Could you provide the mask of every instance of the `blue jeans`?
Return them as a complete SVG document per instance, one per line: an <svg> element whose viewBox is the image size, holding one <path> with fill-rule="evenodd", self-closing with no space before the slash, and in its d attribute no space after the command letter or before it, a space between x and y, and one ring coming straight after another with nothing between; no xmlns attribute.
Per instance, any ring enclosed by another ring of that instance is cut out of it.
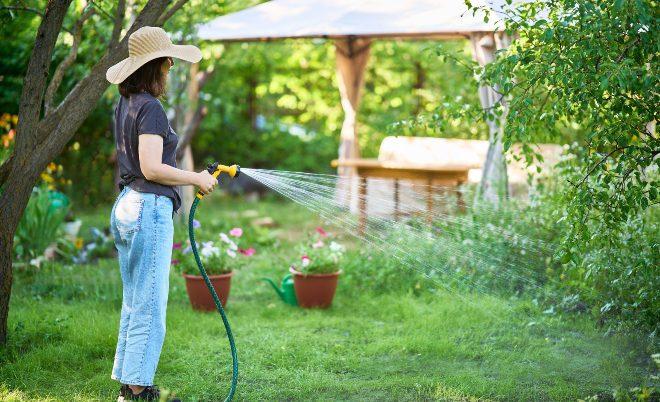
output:
<svg viewBox="0 0 660 402"><path fill-rule="evenodd" d="M123 287L123 295L118 338L111 378L125 384L147 386L152 385L166 331L166 312L169 284L169 271L171 260L173 237L172 200L165 196L135 191L126 186L121 192L113 206L110 220L112 232L117 250Z"/></svg>

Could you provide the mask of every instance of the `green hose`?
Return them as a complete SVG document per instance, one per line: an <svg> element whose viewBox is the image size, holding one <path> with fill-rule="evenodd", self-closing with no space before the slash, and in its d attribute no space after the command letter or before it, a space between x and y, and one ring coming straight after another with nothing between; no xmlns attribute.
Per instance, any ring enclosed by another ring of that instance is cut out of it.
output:
<svg viewBox="0 0 660 402"><path fill-rule="evenodd" d="M222 318L226 331L231 351L233 364L232 371L232 379L229 393L225 400L225 402L232 400L236 390L238 375L238 360L236 348L230 325L221 303L209 279L205 269L199 256L195 239L193 223L196 209L201 198L195 197L194 201L191 207L189 215L189 235L191 246L197 265L212 296L216 307Z"/></svg>

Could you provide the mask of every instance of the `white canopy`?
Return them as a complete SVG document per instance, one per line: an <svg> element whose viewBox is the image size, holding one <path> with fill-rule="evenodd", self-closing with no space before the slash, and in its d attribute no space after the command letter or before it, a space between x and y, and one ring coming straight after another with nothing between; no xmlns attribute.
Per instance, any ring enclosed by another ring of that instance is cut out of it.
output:
<svg viewBox="0 0 660 402"><path fill-rule="evenodd" d="M393 37L446 38L460 36L464 37L473 32L493 32L496 28L496 15L491 14L489 23L483 22L483 13L474 15L467 8L463 0L272 0L260 5L217 18L199 26L198 32L200 39L224 41L257 41L288 38L343 38L358 37L381 38ZM472 1L476 5L486 5L493 10L501 10L504 0Z"/></svg>

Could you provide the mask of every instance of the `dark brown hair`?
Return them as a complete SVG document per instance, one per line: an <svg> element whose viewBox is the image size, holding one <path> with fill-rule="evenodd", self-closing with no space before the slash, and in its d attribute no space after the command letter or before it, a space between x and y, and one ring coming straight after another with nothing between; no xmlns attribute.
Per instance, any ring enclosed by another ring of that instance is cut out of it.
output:
<svg viewBox="0 0 660 402"><path fill-rule="evenodd" d="M130 94L139 93L145 91L156 97L160 97L165 93L166 87L166 76L163 72L161 66L167 61L167 57L161 57L150 61L142 66L122 82L118 85L120 94L125 97L129 97Z"/></svg>

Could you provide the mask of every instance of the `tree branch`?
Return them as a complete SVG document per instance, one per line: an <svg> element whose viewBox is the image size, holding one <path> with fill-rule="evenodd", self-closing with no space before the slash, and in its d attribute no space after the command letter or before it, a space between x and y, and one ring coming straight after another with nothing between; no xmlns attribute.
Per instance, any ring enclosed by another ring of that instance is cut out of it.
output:
<svg viewBox="0 0 660 402"><path fill-rule="evenodd" d="M114 48L117 44L122 30L126 7L126 0L119 0L117 6L116 15L115 13L114 21L113 30L110 43L109 48Z"/></svg>
<svg viewBox="0 0 660 402"><path fill-rule="evenodd" d="M0 11L5 10L10 11L8 12L15 11L19 11L33 13L40 16L42 18L44 17L44 13L41 11L35 8L24 6L17 6L11 5L13 6L0 6ZM63 26L62 28L65 32L72 33L69 29Z"/></svg>
<svg viewBox="0 0 660 402"><path fill-rule="evenodd" d="M0 187L4 184L8 177L10 172L11 172L13 165L14 157L14 153L12 153L8 159L4 161L0 167Z"/></svg>
<svg viewBox="0 0 660 402"><path fill-rule="evenodd" d="M628 148L625 146L623 147L618 147L611 151L602 158L599 162L592 166L582 179L576 184L573 185L577 187L581 186L597 167L601 165L606 160L615 153L622 150Z"/></svg>
<svg viewBox="0 0 660 402"><path fill-rule="evenodd" d="M31 151L35 164L44 159L47 163L60 152L91 111L110 84L105 80L105 74L108 68L128 56L128 39L131 33L141 27L154 24L166 8L167 2L163 0L149 0L131 26L116 48L108 50L91 69L88 75L78 82L59 105L35 127L34 136L36 140Z"/></svg>
<svg viewBox="0 0 660 402"><path fill-rule="evenodd" d="M99 5L93 0L89 0L89 4L97 9L102 13L99 13L103 15L111 21L114 21L114 17Z"/></svg>
<svg viewBox="0 0 660 402"><path fill-rule="evenodd" d="M27 155L34 150L36 143L36 127L40 119L41 108L48 76L49 67L57 38L62 27L64 17L72 0L49 1L38 29L33 50L28 65L23 88L19 105L19 118L16 131L16 154Z"/></svg>
<svg viewBox="0 0 660 402"><path fill-rule="evenodd" d="M156 24L157 26L161 26L175 14L187 1L188 0L179 0L171 7L158 19Z"/></svg>
<svg viewBox="0 0 660 402"><path fill-rule="evenodd" d="M44 101L45 114L49 114L52 110L52 101L63 79L65 72L73 63L77 57L77 55L82 35L82 28L86 20L90 18L95 12L94 8L88 7L83 13L76 23L73 29L73 42L69 53L56 68L51 81L46 90Z"/></svg>
<svg viewBox="0 0 660 402"><path fill-rule="evenodd" d="M0 6L0 10L15 11L22 11L29 12L37 14L42 17L45 15L39 10L38 9L24 6L17 6L11 5L9 6Z"/></svg>
<svg viewBox="0 0 660 402"><path fill-rule="evenodd" d="M176 159L181 159L183 156L186 147L190 144L202 121L208 112L207 108L203 105L199 105L196 110L191 120L185 128L181 139L177 145L176 154Z"/></svg>

